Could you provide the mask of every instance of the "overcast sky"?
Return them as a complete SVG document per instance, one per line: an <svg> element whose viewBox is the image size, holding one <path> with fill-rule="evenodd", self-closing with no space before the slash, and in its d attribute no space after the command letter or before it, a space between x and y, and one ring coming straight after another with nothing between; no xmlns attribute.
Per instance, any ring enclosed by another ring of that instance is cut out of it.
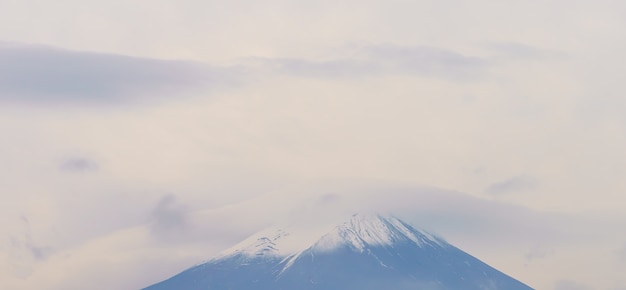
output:
<svg viewBox="0 0 626 290"><path fill-rule="evenodd" d="M445 0L248 1L168 1L0 0L0 289L140 289L212 256L272 222L320 214L331 215L355 211L387 211L432 231L498 269L538 289L571 290L587 289L626 290L626 110L626 2L611 0L475 1Z"/></svg>

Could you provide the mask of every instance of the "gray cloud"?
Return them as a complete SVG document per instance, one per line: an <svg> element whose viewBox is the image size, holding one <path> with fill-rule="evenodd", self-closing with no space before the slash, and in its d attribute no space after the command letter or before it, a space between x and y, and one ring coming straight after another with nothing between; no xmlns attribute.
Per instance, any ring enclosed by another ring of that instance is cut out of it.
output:
<svg viewBox="0 0 626 290"><path fill-rule="evenodd" d="M538 180L532 177L525 175L521 175L519 176L515 176L502 181L496 182L488 186L485 191L490 194L494 195L498 195L511 193L535 189L539 184Z"/></svg>
<svg viewBox="0 0 626 290"><path fill-rule="evenodd" d="M474 78L478 75L483 74L489 63L487 60L477 57L467 56L458 52L441 48L424 46L410 47L406 47L390 45L366 46L365 53L375 60L381 60L389 70L426 76L459 79Z"/></svg>
<svg viewBox="0 0 626 290"><path fill-rule="evenodd" d="M177 235L184 231L187 226L187 220L186 215L188 210L186 206L179 204L175 195L169 194L162 197L152 211L150 216L151 222L151 231L158 237L168 239L175 235Z"/></svg>
<svg viewBox="0 0 626 290"><path fill-rule="evenodd" d="M13 245L19 250L23 250L27 253L36 261L42 261L47 259L54 251L53 247L45 246L39 246L34 243L29 234L20 239L15 237L11 238Z"/></svg>
<svg viewBox="0 0 626 290"><path fill-rule="evenodd" d="M485 73L490 61L477 57L467 56L457 52L441 48L421 46L416 47L388 45L359 46L353 51L353 56L320 61L292 58L253 58L247 59L247 64L267 69L284 74L305 77L336 78L393 75L413 75L428 77L458 80L474 80Z"/></svg>
<svg viewBox="0 0 626 290"><path fill-rule="evenodd" d="M96 171L99 167L97 163L91 159L79 157L74 157L66 160L61 163L59 167L61 171L72 172L81 172Z"/></svg>
<svg viewBox="0 0 626 290"><path fill-rule="evenodd" d="M213 67L198 62L161 60L100 53L73 51L42 46L0 43L0 101L19 102L31 102L51 104L62 102L80 103L122 101L130 101L139 98L154 98L165 95L186 93L233 81L232 73L229 69Z"/></svg>
<svg viewBox="0 0 626 290"><path fill-rule="evenodd" d="M494 43L489 45L489 47L501 56L509 59L530 60L540 60L557 59L562 58L566 55L562 52L552 50L544 49L526 44L522 43L512 42L500 42L498 43Z"/></svg>
<svg viewBox="0 0 626 290"><path fill-rule="evenodd" d="M24 234L20 237L11 237L11 242L14 247L20 248L26 250L35 260L40 261L45 260L53 251L52 247L46 246L39 246L35 244L31 235L30 220L26 216L22 215L20 218L24 227Z"/></svg>
<svg viewBox="0 0 626 290"><path fill-rule="evenodd" d="M270 59L254 58L253 61L272 70L277 72L295 76L312 77L327 78L358 77L381 74L383 68L380 64L371 61L354 59L340 59L325 61L313 61L304 59L288 58L280 58Z"/></svg>
<svg viewBox="0 0 626 290"><path fill-rule="evenodd" d="M24 278L28 277L32 274L37 263L46 261L55 251L51 246L42 246L41 243L35 242L31 234L30 220L24 215L20 216L21 222L21 229L17 232L6 236L6 240L9 244L3 245L3 241L0 241L0 250L5 251L5 248L7 254L5 257L14 275Z"/></svg>
<svg viewBox="0 0 626 290"><path fill-rule="evenodd" d="M318 199L317 205L318 204L322 205L326 204L330 204L334 202L338 202L340 200L340 196L338 194L328 193L323 195Z"/></svg>
<svg viewBox="0 0 626 290"><path fill-rule="evenodd" d="M527 262L530 262L537 259L544 259L551 255L555 252L555 250L551 248L547 248L542 246L536 246L532 248L523 256L526 258Z"/></svg>
<svg viewBox="0 0 626 290"><path fill-rule="evenodd" d="M615 253L616 258L620 264L625 265L626 265L626 242L622 247L616 250Z"/></svg>
<svg viewBox="0 0 626 290"><path fill-rule="evenodd" d="M584 285L571 280L561 280L556 282L554 290L588 290L592 288L590 288Z"/></svg>
<svg viewBox="0 0 626 290"><path fill-rule="evenodd" d="M390 45L364 46L356 49L354 56L321 61L293 58L249 58L239 67L217 67L198 62L150 59L111 54L75 51L43 46L17 44L0 42L0 101L43 104L132 102L167 97L178 97L185 94L223 87L240 85L247 74L260 76L269 72L305 77L324 78L338 78L389 75L412 75L459 80L470 80L484 74L489 62L484 59L467 56L454 51L433 47L406 47Z"/></svg>
<svg viewBox="0 0 626 290"><path fill-rule="evenodd" d="M36 261L42 261L46 259L53 251L52 247L46 246L39 246L34 243L29 233L25 233L22 237L13 236L9 237L10 243L14 251L23 251L29 256Z"/></svg>

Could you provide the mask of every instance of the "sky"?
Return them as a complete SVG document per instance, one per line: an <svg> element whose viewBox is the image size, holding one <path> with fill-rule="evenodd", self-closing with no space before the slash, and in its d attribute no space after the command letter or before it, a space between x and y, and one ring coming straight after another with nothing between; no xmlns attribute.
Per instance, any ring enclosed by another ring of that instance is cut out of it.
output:
<svg viewBox="0 0 626 290"><path fill-rule="evenodd" d="M0 261L0 289L140 289L209 258L258 230L279 221L326 217L354 211L384 211L439 234L449 242L536 289L571 290L626 290L626 195L626 101L622 77L626 72L626 2L613 0L475 1L447 0L250 1L168 1L0 0Z"/></svg>

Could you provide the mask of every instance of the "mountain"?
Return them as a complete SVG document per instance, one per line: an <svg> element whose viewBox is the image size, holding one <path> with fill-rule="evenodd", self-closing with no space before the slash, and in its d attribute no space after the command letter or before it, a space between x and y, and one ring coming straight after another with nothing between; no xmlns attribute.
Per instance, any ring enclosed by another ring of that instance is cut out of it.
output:
<svg viewBox="0 0 626 290"><path fill-rule="evenodd" d="M166 280L148 287L143 290L198 290L202 289L229 290L373 290L442 290L447 289L462 290L527 290L531 288L482 262L436 236L415 228L396 218L377 215L353 215L350 219L333 227L310 230L299 228L273 228L255 235L207 262L191 268Z"/></svg>

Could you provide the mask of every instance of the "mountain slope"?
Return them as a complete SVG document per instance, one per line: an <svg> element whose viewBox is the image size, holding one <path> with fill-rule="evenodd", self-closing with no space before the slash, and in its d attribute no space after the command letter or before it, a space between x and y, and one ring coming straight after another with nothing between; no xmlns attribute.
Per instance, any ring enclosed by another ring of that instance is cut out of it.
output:
<svg viewBox="0 0 626 290"><path fill-rule="evenodd" d="M160 283L150 286L145 290L204 289L310 290L345 290L350 289L373 290L391 289L400 290L418 289L429 290L459 289L470 290L527 290L531 288L491 267L441 239L392 217L355 215L347 221L317 235L313 234L305 238L293 231L282 229L273 229L254 236L206 263L196 266Z"/></svg>

